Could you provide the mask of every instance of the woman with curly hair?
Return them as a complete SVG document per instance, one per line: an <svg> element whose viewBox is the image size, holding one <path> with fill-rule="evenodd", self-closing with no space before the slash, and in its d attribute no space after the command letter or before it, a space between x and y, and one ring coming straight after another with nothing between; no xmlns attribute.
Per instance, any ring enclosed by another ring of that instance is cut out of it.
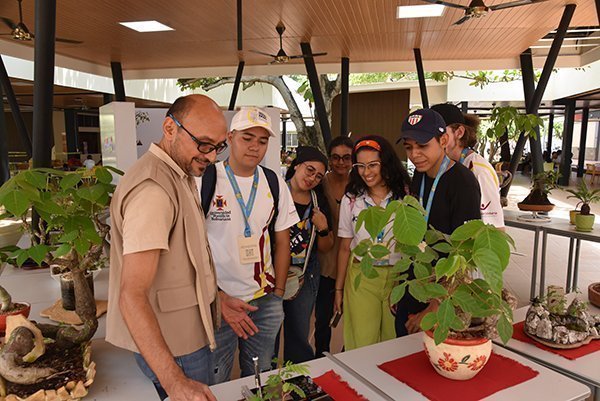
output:
<svg viewBox="0 0 600 401"><path fill-rule="evenodd" d="M384 260L378 260L374 267L378 274L376 278L368 278L363 276L359 288L354 288L355 277L361 273L359 256L352 255L351 250L361 241L370 237L363 225L357 232L355 225L358 216L361 211L370 207L380 206L385 208L390 201L403 198L408 192L410 179L389 142L379 136L365 136L355 144L352 154L353 168L350 174L350 180L340 206L339 226L338 233L340 240L337 263L338 267L335 292L335 311L342 314L342 301L343 299L344 322L344 349L349 350L395 338L394 318L390 310L389 297L393 284L391 268L400 257L390 245L391 254ZM386 243L392 234L387 230L383 230L377 237L377 242Z"/></svg>

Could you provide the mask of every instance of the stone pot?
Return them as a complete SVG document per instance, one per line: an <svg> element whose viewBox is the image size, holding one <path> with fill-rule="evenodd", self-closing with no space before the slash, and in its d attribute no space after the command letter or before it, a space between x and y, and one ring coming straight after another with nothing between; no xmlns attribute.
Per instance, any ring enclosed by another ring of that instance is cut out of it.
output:
<svg viewBox="0 0 600 401"><path fill-rule="evenodd" d="M590 303L600 308L600 282L596 282L589 285L588 290L588 299Z"/></svg>
<svg viewBox="0 0 600 401"><path fill-rule="evenodd" d="M74 283L68 272L64 274L60 275L60 283L61 291L62 305L65 310L73 311L76 309L75 294L74 287ZM94 275L90 272L86 272L85 277L86 281L92 292L92 295L94 295Z"/></svg>
<svg viewBox="0 0 600 401"><path fill-rule="evenodd" d="M578 231L587 232L591 232L593 229L595 217L595 214L583 215L580 213L578 214L577 214L575 218L576 222L576 230Z"/></svg>
<svg viewBox="0 0 600 401"><path fill-rule="evenodd" d="M575 225L576 223L575 219L577 214L581 211L577 210L570 210L569 213L569 220L570 224Z"/></svg>
<svg viewBox="0 0 600 401"><path fill-rule="evenodd" d="M9 312L4 313L0 311L0 337L4 335L6 328L6 320L7 316L22 314L26 318L30 315L31 306L29 303L21 302L14 303L23 306L22 308Z"/></svg>
<svg viewBox="0 0 600 401"><path fill-rule="evenodd" d="M492 348L492 341L486 338L478 338L466 340L454 339L446 339L443 343L436 345L431 331L427 331L423 333L425 351L430 361L436 372L445 377L454 380L468 380L474 377L484 366L488 362Z"/></svg>

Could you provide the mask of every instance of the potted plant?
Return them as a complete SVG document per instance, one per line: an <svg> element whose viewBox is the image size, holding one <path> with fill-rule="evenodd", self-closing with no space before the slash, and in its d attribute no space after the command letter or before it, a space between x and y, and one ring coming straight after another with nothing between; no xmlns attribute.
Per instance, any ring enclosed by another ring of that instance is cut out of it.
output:
<svg viewBox="0 0 600 401"><path fill-rule="evenodd" d="M512 308L503 296L503 284L502 275L509 261L510 245L514 246L512 239L505 233L479 220L469 221L457 229L449 236L427 226L423 208L415 198L408 196L401 201L391 201L385 209L378 207L368 208L358 216L357 228L363 225L372 238L360 242L353 250L354 254L362 257L360 264L363 275L370 277L377 274L372 264L375 260L388 257L392 246L403 256L392 268L398 283L391 292L390 303L395 305L407 291L420 302L434 302L438 304L437 311L426 314L420 323L424 333L425 348L432 364L438 373L453 379L464 380L473 377L488 360L491 350L490 339L498 335L505 344L512 337ZM383 230L391 230L393 234L387 244L377 243L377 236ZM358 275L354 285L359 287L362 275ZM415 278L410 278L408 272L412 265Z"/></svg>
<svg viewBox="0 0 600 401"><path fill-rule="evenodd" d="M105 219L110 198L115 187L110 167L99 167L93 170L83 170L72 172L41 168L24 171L13 177L0 188L0 204L7 211L0 218L19 218L25 231L32 239L30 248L0 248L0 258L16 266L20 266L29 258L40 264L45 263L52 266L52 273L71 276L77 271L85 274L102 266L108 260L103 255L103 248L110 229ZM41 217L39 227L34 227L30 215L32 209ZM71 279L65 286L73 287ZM74 301L69 309L74 310ZM70 304L66 299L65 304Z"/></svg>
<svg viewBox="0 0 600 401"><path fill-rule="evenodd" d="M262 389L260 394L258 391L245 398L249 401L281 401L290 400L291 394L296 394L301 399L305 399L306 395L303 389L296 384L289 380L293 377L300 375L308 376L309 372L307 366L303 364L293 364L290 360L278 367L277 371L269 376L265 385ZM274 362L277 362L275 358Z"/></svg>
<svg viewBox="0 0 600 401"><path fill-rule="evenodd" d="M581 206L579 213L575 214L575 218L576 230L579 231L588 232L593 230L595 215L591 213L590 204L600 201L600 189L590 190L584 180L582 178L578 190L567 189L566 191L573 194L567 198L574 198L578 199Z"/></svg>
<svg viewBox="0 0 600 401"><path fill-rule="evenodd" d="M12 302L12 297L4 287L0 286L0 336L4 335L6 327L6 320L7 316L18 314L21 314L28 318L31 308L30 304L21 302L15 303Z"/></svg>
<svg viewBox="0 0 600 401"><path fill-rule="evenodd" d="M55 265L72 276L75 298L75 311L83 323L81 327L67 325L35 324L23 318L8 317L5 343L0 351L0 381L0 393L11 394L23 398L40 391L51 399L57 395L62 399L78 399L87 393L86 387L93 381L94 365L90 361L89 342L97 328L96 306L91 289L86 282L84 274L102 260L103 245L110 229L103 219L115 188L111 171L120 172L109 167L98 167L94 170L70 172L41 168L24 171L7 181L0 189L0 204L7 211L1 218L18 217L33 240L29 248L0 249L0 257L18 266L29 257L39 263L44 261L51 265ZM33 228L29 215L32 208L40 217L40 225ZM43 352L39 352L40 336L45 344ZM36 349L35 356L25 360L22 356L31 354Z"/></svg>
<svg viewBox="0 0 600 401"><path fill-rule="evenodd" d="M557 181L559 177L559 172L554 170L550 170L533 175L531 190L527 197L517 205L520 210L536 212L548 212L554 208L554 204L552 204L548 198L548 194L557 186Z"/></svg>

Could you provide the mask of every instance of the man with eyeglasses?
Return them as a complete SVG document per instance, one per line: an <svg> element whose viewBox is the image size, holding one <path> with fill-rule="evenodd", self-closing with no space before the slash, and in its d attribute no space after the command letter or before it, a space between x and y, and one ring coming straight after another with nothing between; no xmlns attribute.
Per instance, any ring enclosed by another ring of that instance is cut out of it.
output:
<svg viewBox="0 0 600 401"><path fill-rule="evenodd" d="M215 332L220 316L215 270L212 262L194 176L201 176L207 167L216 160L216 154L224 150L227 127L223 114L216 103L207 97L199 95L190 95L176 100L169 110L162 126L163 135L159 144L152 144L149 150L126 173L117 186L111 204L111 260L106 340L115 345L132 351L142 372L151 379L162 400L169 396L171 401L194 401L216 400L207 385L212 381L212 351L216 348Z"/></svg>
<svg viewBox="0 0 600 401"><path fill-rule="evenodd" d="M253 357L258 357L260 370L270 370L275 340L283 319L282 297L284 292L290 261L290 243L289 228L299 220L290 192L279 174L258 166L266 153L270 137L274 135L269 114L257 107L244 107L234 116L227 137L230 147L230 154L227 160L217 163L214 181L210 182L208 173L202 180L201 187L212 186L215 190L209 195L200 191L203 197L210 197L210 205L207 211L207 230L215 264L224 323L216 333L217 349L214 355L215 383L220 383L230 379L235 352L239 347L239 359L242 377L254 374ZM274 180L278 187L278 193L272 194L270 180ZM273 200L278 199L277 208Z"/></svg>

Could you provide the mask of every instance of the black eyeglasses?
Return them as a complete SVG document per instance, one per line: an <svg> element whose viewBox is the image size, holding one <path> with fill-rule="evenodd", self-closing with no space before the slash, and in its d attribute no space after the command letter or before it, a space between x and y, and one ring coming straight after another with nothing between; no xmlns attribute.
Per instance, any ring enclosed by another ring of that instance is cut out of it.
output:
<svg viewBox="0 0 600 401"><path fill-rule="evenodd" d="M330 160L334 162L338 162L342 161L346 163L351 161L351 156L352 155L348 154L341 156L336 154L332 154L330 157Z"/></svg>
<svg viewBox="0 0 600 401"><path fill-rule="evenodd" d="M318 172L316 168L308 164L302 163L305 167L306 173L309 177L315 177L315 178L317 182L321 182L324 177L324 175Z"/></svg>
<svg viewBox="0 0 600 401"><path fill-rule="evenodd" d="M199 140L178 121L171 113L167 115L175 122L177 126L183 129L191 138L197 145L197 151L204 154L208 154L214 151L218 154L222 153L227 147L227 143L223 142L216 145L208 142L204 142Z"/></svg>

